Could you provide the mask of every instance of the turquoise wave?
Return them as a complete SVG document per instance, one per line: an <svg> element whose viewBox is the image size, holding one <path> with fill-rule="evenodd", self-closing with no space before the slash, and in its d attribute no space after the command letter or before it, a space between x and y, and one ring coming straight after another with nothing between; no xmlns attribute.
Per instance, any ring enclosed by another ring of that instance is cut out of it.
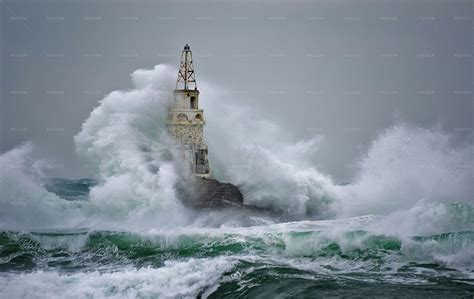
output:
<svg viewBox="0 0 474 299"><path fill-rule="evenodd" d="M72 269L84 267L105 267L112 268L128 264L141 267L146 266L159 267L165 260L189 258L204 258L220 256L245 256L249 255L272 258L285 258L336 259L350 261L364 261L375 262L381 267L390 259L406 262L435 263L441 266L442 262L436 259L436 255L455 255L474 249L474 231L453 232L428 236L416 236L403 240L394 236L375 235L363 230L348 231L335 236L325 231L262 232L253 234L226 233L212 234L143 235L124 232L91 232L78 230L65 232L55 231L28 233L4 232L0 233L0 271L31 270L37 268L47 268ZM472 267L468 263L467 268Z"/></svg>

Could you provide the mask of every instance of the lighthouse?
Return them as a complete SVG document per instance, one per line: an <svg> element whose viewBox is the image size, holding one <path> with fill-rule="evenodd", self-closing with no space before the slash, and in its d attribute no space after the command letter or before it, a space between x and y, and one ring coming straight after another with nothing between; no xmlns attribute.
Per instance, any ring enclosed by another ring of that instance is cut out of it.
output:
<svg viewBox="0 0 474 299"><path fill-rule="evenodd" d="M203 139L203 131L205 123L203 110L199 108L199 91L197 88L194 68L193 64L192 53L187 43L181 53L181 57L176 86L174 92L174 101L169 109L168 118L168 131L175 141L183 158L184 163L189 174L204 178L209 178L208 148Z"/></svg>

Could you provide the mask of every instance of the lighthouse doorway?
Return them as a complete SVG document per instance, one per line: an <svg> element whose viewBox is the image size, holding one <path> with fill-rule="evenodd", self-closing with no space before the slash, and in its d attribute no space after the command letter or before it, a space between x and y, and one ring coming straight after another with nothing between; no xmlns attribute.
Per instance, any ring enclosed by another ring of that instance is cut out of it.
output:
<svg viewBox="0 0 474 299"><path fill-rule="evenodd" d="M190 103L191 109L198 109L197 101L196 97L192 96L190 99Z"/></svg>
<svg viewBox="0 0 474 299"><path fill-rule="evenodd" d="M196 162L196 173L199 174L205 174L209 173L208 157L207 156L208 154L206 149L200 149L196 151L196 158L195 156Z"/></svg>

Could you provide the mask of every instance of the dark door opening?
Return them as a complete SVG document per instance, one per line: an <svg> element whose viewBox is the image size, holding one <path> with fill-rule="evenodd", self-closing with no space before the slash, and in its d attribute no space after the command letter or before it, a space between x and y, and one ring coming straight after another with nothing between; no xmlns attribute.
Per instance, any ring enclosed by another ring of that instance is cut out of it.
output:
<svg viewBox="0 0 474 299"><path fill-rule="evenodd" d="M205 174L209 173L209 168L207 156L207 150L203 149L199 149L196 153L196 173L199 174Z"/></svg>
<svg viewBox="0 0 474 299"><path fill-rule="evenodd" d="M190 99L191 109L198 109L197 105L197 101L196 97L192 96Z"/></svg>

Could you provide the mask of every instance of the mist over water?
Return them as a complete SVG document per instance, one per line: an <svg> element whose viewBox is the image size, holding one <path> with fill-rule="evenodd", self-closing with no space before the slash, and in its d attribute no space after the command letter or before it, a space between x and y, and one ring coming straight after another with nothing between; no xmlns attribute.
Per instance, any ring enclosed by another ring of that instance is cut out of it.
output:
<svg viewBox="0 0 474 299"><path fill-rule="evenodd" d="M205 82L200 83L206 128L205 137L208 144L212 175L217 179L238 185L244 195L245 203L268 209L297 221L279 224L279 217L253 215L244 217L233 212L211 211L197 215L180 204L175 186L181 178L181 168L166 131L167 105L173 100L174 68L159 64L152 70L137 70L131 74L134 89L113 92L102 99L74 138L77 151L97 174L85 200L66 200L59 193L48 192L43 171L46 163L35 155L34 144L24 144L0 156L0 262L6 274L0 275L0 289L13 297L19 295L16 285L26 285L26 296L39 289L38 297L47 296L49 287L55 288L54 295L113 297L159 296L164 297L194 297L198 295L226 294L226 290L250 292L255 285L266 285L258 279L276 276L267 269L279 269L300 284L303 276L324 281L347 276L363 285L381 277L380 283L430 285L438 275L464 281L467 286L474 284L474 269L473 144L455 146L450 135L439 129L422 129L399 123L382 130L359 160L359 169L354 180L346 185L336 185L330 175L320 172L312 160L324 135L296 141L276 123L265 118L255 109L241 105L224 89ZM88 274L75 266L94 271ZM250 283L236 287L240 280ZM452 274L444 268L457 269Z"/></svg>
<svg viewBox="0 0 474 299"><path fill-rule="evenodd" d="M403 124L399 124L383 131L373 142L368 153L361 158L359 174L354 182L348 186L339 189L343 197L354 199L342 201L343 216L358 215L366 213L384 214L399 210L407 209L422 201L427 202L445 202L472 201L473 188L472 187L474 163L472 159L473 148L472 144L456 147L451 143L450 136L438 129L430 129L412 128Z"/></svg>
<svg viewBox="0 0 474 299"><path fill-rule="evenodd" d="M169 66L159 65L153 70L137 70L131 76L136 89L125 91L115 91L104 98L84 123L81 131L75 138L78 152L90 161L91 165L98 168L98 184L90 192L90 199L100 214L131 225L148 222L149 224L162 226L168 224L175 225L181 222L182 208L176 196L174 187L178 177L177 168L178 164L174 162L172 148L166 132L167 106L173 98L174 79L171 75L172 70Z"/></svg>
<svg viewBox="0 0 474 299"><path fill-rule="evenodd" d="M205 85L205 89L209 91L203 104L209 119L206 134L210 146L213 150L210 154L214 173L225 180L238 184L245 195L245 203L304 217L310 217L318 219L341 218L371 214L388 215L395 213L400 217L405 210L407 215L412 215L416 209L440 209L439 204L461 202L472 203L474 163L472 156L474 148L471 142L456 146L452 136L438 128L418 128L400 122L380 131L366 153L362 154L357 162L358 170L353 181L344 185L337 185L329 175L319 171L317 164L311 163L313 155L317 153L318 145L325 136L317 135L305 140L295 140L278 124L264 118L256 111L249 108L236 105L231 93L217 87ZM426 220L438 224L440 220ZM406 232L412 232L414 228Z"/></svg>
<svg viewBox="0 0 474 299"><path fill-rule="evenodd" d="M297 215L314 214L325 218L331 213L330 205L335 196L333 189L333 183L330 177L321 173L310 163L311 157L315 152L322 137L317 135L308 140L285 140L285 136L289 135L277 124L264 118L249 107L237 106L238 100L233 98L229 92L218 88L204 85L205 89L209 91L203 104L209 120L206 126L206 136L211 150L210 154L212 170L224 179L238 185L243 193L246 204L255 205L259 207L271 208L281 212Z"/></svg>

